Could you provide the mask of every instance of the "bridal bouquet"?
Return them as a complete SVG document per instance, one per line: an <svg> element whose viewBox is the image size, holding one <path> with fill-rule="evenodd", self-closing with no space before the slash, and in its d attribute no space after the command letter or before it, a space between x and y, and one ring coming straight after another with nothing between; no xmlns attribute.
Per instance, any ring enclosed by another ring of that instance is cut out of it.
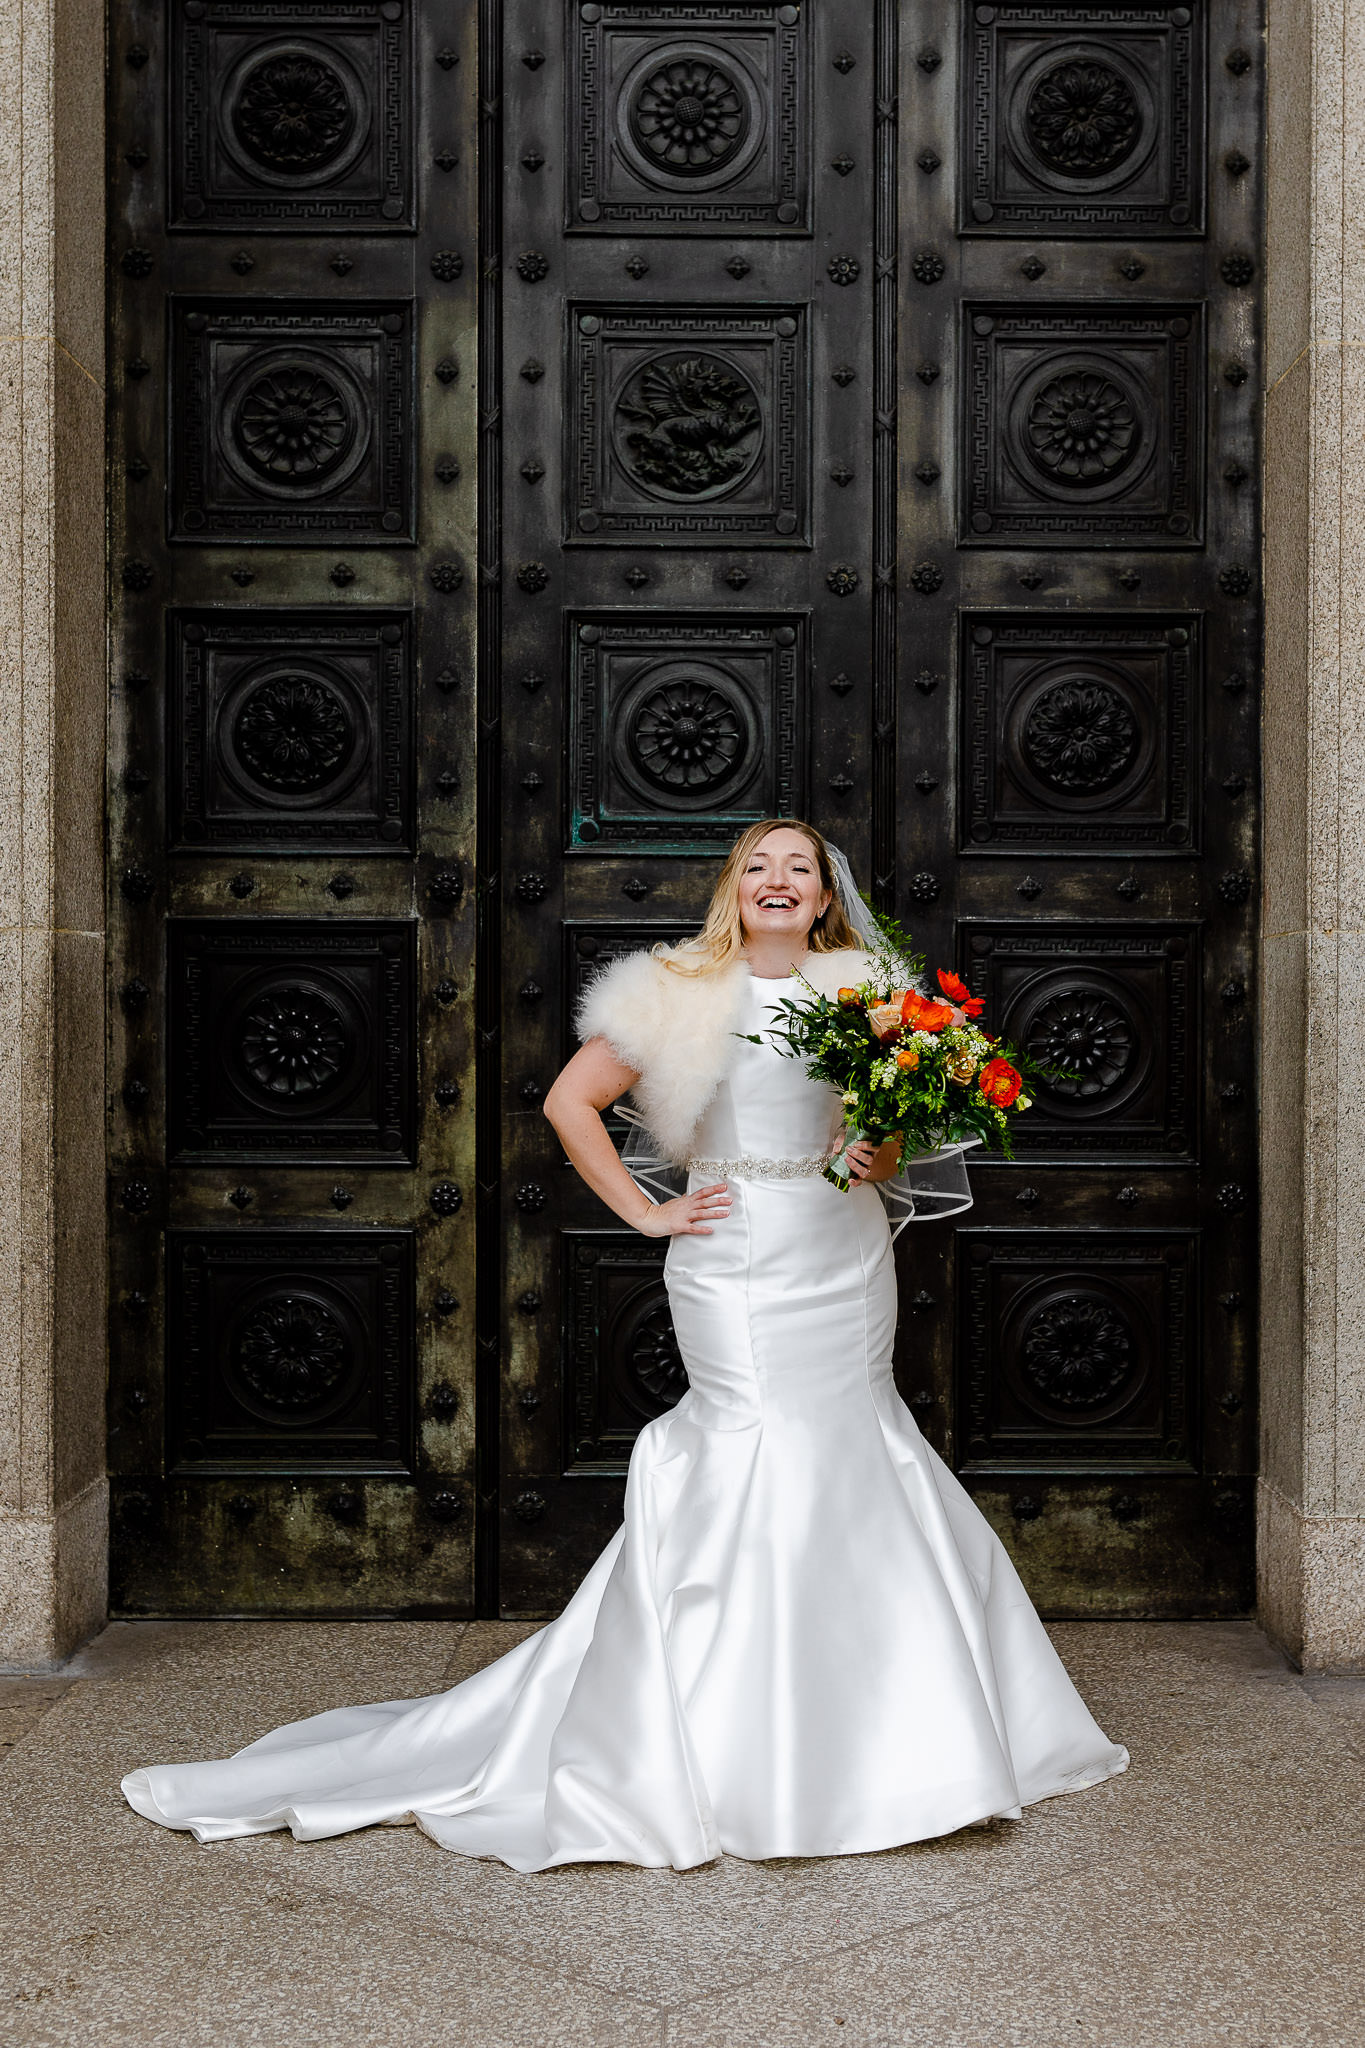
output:
<svg viewBox="0 0 1365 2048"><path fill-rule="evenodd" d="M825 1177L845 1192L849 1186L847 1149L861 1139L902 1141L902 1162L955 1143L985 1143L1011 1158L1010 1121L1032 1101L1024 1091L1025 1074L1052 1073L994 1039L979 1023L984 1005L955 973L937 971L938 998L914 985L924 965L923 956L909 957L910 939L891 918L876 914L882 938L872 976L859 985L841 988L834 1002L805 983L810 999L783 998L773 1006L787 1015L764 1034L745 1034L756 1044L774 1038L785 1056L802 1058L811 1077L838 1088L845 1110L845 1127L836 1153L824 1168Z"/></svg>

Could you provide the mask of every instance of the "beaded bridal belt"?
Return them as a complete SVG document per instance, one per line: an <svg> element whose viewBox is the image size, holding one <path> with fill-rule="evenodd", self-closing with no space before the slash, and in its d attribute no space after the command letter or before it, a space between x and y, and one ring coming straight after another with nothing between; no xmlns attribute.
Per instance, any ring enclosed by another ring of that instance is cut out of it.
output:
<svg viewBox="0 0 1365 2048"><path fill-rule="evenodd" d="M710 1180L737 1178L750 1179L788 1179L813 1176L821 1172L826 1163L825 1154L791 1158L769 1158L749 1155L730 1159L690 1159L686 1163L688 1170L698 1173Z"/></svg>

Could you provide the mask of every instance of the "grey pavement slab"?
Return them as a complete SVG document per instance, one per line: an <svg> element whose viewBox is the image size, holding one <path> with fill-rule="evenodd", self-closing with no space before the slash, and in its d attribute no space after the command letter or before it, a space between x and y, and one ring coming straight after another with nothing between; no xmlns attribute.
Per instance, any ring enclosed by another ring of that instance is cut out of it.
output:
<svg viewBox="0 0 1365 2048"><path fill-rule="evenodd" d="M808 2048L827 2042L855 2048L1117 2048L1359 2048L1365 2011L1365 1961L1358 1938L1365 1906L1365 1861L1355 1845L1299 1844L1292 1848L1246 1836L1231 1856L1176 1854L1135 1844L1133 1854L847 1950L796 1971L779 1972L736 1993L700 2000L671 2016L667 2048Z"/></svg>
<svg viewBox="0 0 1365 2048"><path fill-rule="evenodd" d="M1123 1778L1028 1809L1022 1820L871 1855L749 1863L733 1857L687 1872L586 1865L524 1876L495 1861L451 1855L411 1828L381 1828L313 1844L279 1834L203 1847L134 1816L118 1794L118 1777L132 1765L225 1754L284 1720L367 1699L418 1697L456 1682L529 1635L537 1624L118 1623L55 1677L0 1684L0 1929L0 2044L322 2043L467 2042L471 2048L637 2042L659 2048L802 2048L828 2040L874 2048L1042 2048L1063 2042L1118 2048L1354 2048L1364 2045L1365 1681L1301 1678L1250 1623L1055 1624L1053 1638L1102 1725L1134 1754Z"/></svg>

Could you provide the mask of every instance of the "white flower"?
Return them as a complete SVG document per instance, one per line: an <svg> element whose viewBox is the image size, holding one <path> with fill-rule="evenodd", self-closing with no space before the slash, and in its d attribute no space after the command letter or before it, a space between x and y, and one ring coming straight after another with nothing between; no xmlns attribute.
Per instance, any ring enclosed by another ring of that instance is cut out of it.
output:
<svg viewBox="0 0 1365 2048"><path fill-rule="evenodd" d="M857 1097L856 1093L850 1091L843 1094L841 1099L844 1106L855 1106L857 1102Z"/></svg>

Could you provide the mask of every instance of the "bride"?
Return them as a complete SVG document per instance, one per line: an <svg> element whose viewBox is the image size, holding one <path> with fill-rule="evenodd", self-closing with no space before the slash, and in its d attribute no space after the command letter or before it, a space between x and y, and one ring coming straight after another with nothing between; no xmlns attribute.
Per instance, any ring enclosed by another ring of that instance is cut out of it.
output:
<svg viewBox="0 0 1365 2048"><path fill-rule="evenodd" d="M669 1241L663 1275L689 1387L673 1409L642 1428L630 1457L623 1522L559 1616L485 1669L432 1698L341 1708L278 1728L225 1760L131 1771L121 1788L138 1813L204 1841L283 1828L311 1840L378 1823L414 1822L444 1847L529 1871L590 1860L689 1868L726 1853L749 1859L858 1853L941 1835L1122 1772L1129 1754L1102 1734L1070 1681L999 1539L919 1430L892 1385L896 1292L890 1228L876 1185L897 1172L895 1145L855 1147L848 1193L820 1176L839 1124L839 1097L761 1039L774 999L857 982L872 964L857 942L867 915L815 828L766 819L740 834L695 939L616 959L587 991L578 1023L584 1042L553 1085L544 1108L581 1177L626 1224ZM600 1114L629 1090L655 1151L687 1169L685 1192L656 1203L622 1164Z"/></svg>

